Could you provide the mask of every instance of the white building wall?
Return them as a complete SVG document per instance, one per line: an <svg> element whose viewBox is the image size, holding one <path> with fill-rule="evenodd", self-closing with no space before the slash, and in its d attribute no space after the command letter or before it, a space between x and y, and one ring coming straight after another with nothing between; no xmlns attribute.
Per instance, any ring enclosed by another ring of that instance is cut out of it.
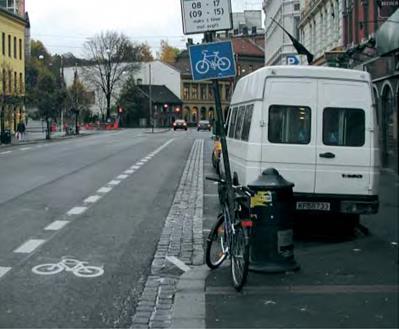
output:
<svg viewBox="0 0 399 329"><path fill-rule="evenodd" d="M178 97L181 98L181 75L179 71L172 67L160 61L154 61L150 63L143 63L140 70L135 74L136 80L141 79L143 84L150 84L149 73L149 68L151 64L151 84L156 85L164 85L170 90Z"/></svg>
<svg viewBox="0 0 399 329"><path fill-rule="evenodd" d="M271 17L284 27L288 32L294 36L296 35L295 22L294 16L300 16L299 5L301 0L263 0L263 8L265 15L265 61L266 65L285 65L287 62L287 55L298 55L289 38L277 24L272 21Z"/></svg>

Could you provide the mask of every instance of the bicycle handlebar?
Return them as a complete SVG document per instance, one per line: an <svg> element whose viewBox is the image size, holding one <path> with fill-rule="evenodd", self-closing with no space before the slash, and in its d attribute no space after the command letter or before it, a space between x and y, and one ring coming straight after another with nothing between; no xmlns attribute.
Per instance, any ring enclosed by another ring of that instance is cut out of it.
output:
<svg viewBox="0 0 399 329"><path fill-rule="evenodd" d="M255 192L248 187L247 186L237 185L232 185L234 192L241 191L245 193L249 195L247 196L254 196L255 194ZM222 179L213 177L208 177L207 175L206 180L217 182L221 184L226 184L226 181Z"/></svg>

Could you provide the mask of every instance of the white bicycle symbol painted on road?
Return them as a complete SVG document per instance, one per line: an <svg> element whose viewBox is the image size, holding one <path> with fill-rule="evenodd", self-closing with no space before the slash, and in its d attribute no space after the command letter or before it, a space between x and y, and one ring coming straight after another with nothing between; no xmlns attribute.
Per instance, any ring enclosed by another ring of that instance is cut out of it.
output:
<svg viewBox="0 0 399 329"><path fill-rule="evenodd" d="M211 53L213 54L208 54L208 50L204 50L203 52L202 50L203 58L203 59L197 62L195 66L196 71L201 74L206 74L209 70L211 68L214 70L226 71L230 69L231 65L231 61L226 57L219 57L219 53L218 51Z"/></svg>
<svg viewBox="0 0 399 329"><path fill-rule="evenodd" d="M42 264L36 266L32 268L32 272L39 275L54 275L59 273L65 270L67 272L72 272L75 276L83 278L92 278L102 276L105 270L101 267L86 265L89 262L84 262L71 258L63 258L60 262L56 263Z"/></svg>

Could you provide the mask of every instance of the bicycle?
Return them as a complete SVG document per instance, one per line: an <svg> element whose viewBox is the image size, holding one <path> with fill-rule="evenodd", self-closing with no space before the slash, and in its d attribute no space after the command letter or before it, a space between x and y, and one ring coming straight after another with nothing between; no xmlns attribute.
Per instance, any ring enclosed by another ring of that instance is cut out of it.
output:
<svg viewBox="0 0 399 329"><path fill-rule="evenodd" d="M233 185L234 197L234 203L233 207L234 213L234 219L231 218L227 193L222 193L221 200L223 209L207 238L206 247L206 263L210 269L217 269L229 255L231 262L231 273L234 288L240 292L246 281L249 268L249 258L250 238L252 231L252 222L250 212L250 198L254 194L249 188L239 185ZM218 182L223 188L226 187L226 182L222 179L206 177L207 180Z"/></svg>
<svg viewBox="0 0 399 329"><path fill-rule="evenodd" d="M206 74L209 70L211 68L214 70L218 69L221 71L226 71L231 68L231 63L229 59L226 57L219 57L219 52L213 52L215 53L209 55L207 50L205 50L201 53L203 53L203 59L197 62L195 66L196 71L201 74Z"/></svg>

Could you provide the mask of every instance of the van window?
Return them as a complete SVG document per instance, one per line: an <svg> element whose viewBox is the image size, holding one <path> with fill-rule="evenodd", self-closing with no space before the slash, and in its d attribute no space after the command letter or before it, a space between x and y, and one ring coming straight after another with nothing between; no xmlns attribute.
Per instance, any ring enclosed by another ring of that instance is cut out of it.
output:
<svg viewBox="0 0 399 329"><path fill-rule="evenodd" d="M245 106L240 106L237 113L236 118L236 123L235 132L235 136L234 134L235 139L241 139L241 133L243 125L245 114Z"/></svg>
<svg viewBox="0 0 399 329"><path fill-rule="evenodd" d="M359 147L364 145L365 141L365 113L362 109L339 108L325 108L323 114L323 143L326 145Z"/></svg>
<svg viewBox="0 0 399 329"><path fill-rule="evenodd" d="M268 139L272 143L297 144L309 144L311 137L311 109L308 107L300 106L272 105L269 109Z"/></svg>
<svg viewBox="0 0 399 329"><path fill-rule="evenodd" d="M245 114L242 132L241 139L244 141L248 141L249 137L249 133L250 131L252 118L254 105L252 103L251 105L247 105L246 109Z"/></svg>
<svg viewBox="0 0 399 329"><path fill-rule="evenodd" d="M228 135L231 139L232 138L234 137L236 121L237 112L237 108L235 107L229 112L231 112L230 117L229 128Z"/></svg>

